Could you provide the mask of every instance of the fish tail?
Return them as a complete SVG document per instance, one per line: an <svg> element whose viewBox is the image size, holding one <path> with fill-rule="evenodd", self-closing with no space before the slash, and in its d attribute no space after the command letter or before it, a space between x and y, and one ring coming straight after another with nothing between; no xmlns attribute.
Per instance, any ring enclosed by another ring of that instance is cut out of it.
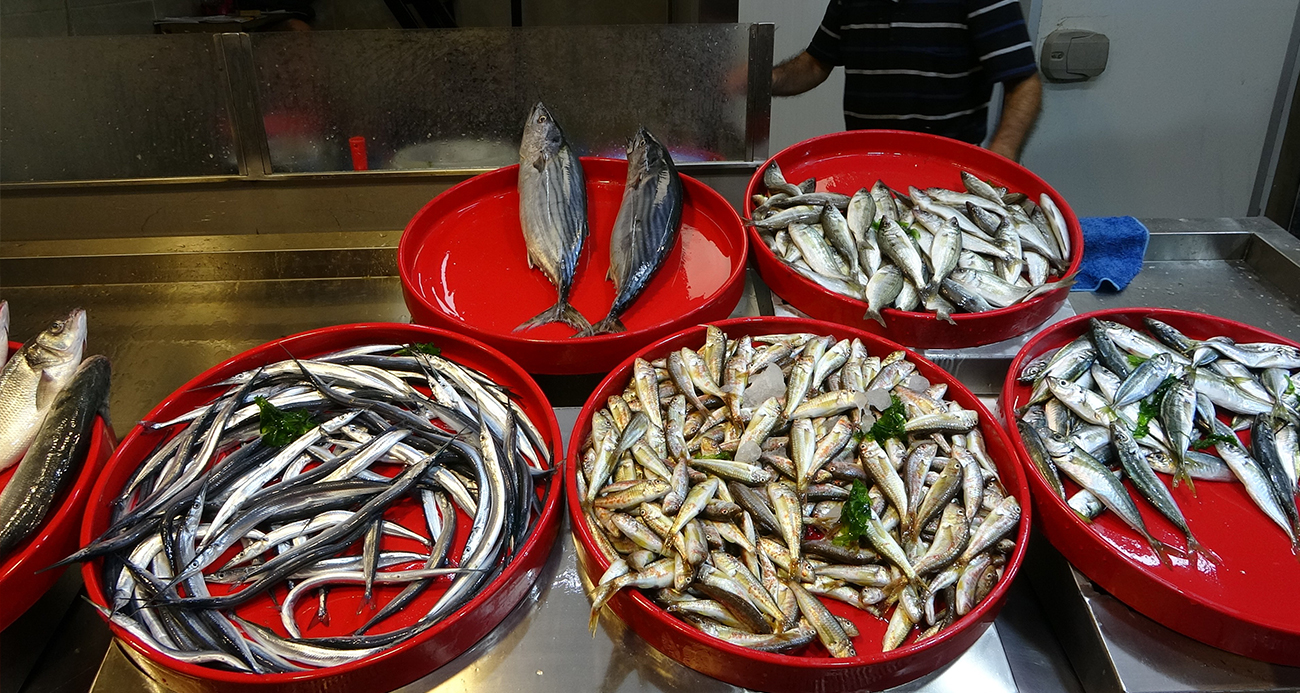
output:
<svg viewBox="0 0 1300 693"><path fill-rule="evenodd" d="M1173 483L1176 487L1180 480L1185 483L1188 490L1195 498L1197 496L1194 483L1190 474L1185 464L1179 463L1177 467L1173 481Z"/></svg>
<svg viewBox="0 0 1300 693"><path fill-rule="evenodd" d="M595 324L587 327L573 336L576 338L585 337L601 334L609 334L627 331L624 325L617 317L610 315Z"/></svg>
<svg viewBox="0 0 1300 693"><path fill-rule="evenodd" d="M1156 553L1162 565L1172 570L1172 564L1169 559L1168 555L1169 547L1148 534L1144 534L1145 538L1150 546Z"/></svg>
<svg viewBox="0 0 1300 693"><path fill-rule="evenodd" d="M588 321L571 305L562 297L557 303L546 310L514 328L513 332L519 332L555 322L560 322L579 330L587 330L591 327Z"/></svg>
<svg viewBox="0 0 1300 693"><path fill-rule="evenodd" d="M919 293L921 300L922 305L937 296L939 289L939 283L933 279L931 281L920 288Z"/></svg>
<svg viewBox="0 0 1300 693"><path fill-rule="evenodd" d="M613 580L612 581L599 585L595 589L592 594L593 602L589 620L589 629L594 639L599 619L599 614L609 600L618 590L622 585L620 580Z"/></svg>
<svg viewBox="0 0 1300 693"><path fill-rule="evenodd" d="M1217 566L1222 565L1222 559L1214 552L1196 540L1189 530L1186 534L1187 551L1195 553L1203 556L1212 563Z"/></svg>
<svg viewBox="0 0 1300 693"><path fill-rule="evenodd" d="M883 317L879 311L873 308L869 308L864 315L864 319L870 318L878 322L882 327L886 327Z"/></svg>

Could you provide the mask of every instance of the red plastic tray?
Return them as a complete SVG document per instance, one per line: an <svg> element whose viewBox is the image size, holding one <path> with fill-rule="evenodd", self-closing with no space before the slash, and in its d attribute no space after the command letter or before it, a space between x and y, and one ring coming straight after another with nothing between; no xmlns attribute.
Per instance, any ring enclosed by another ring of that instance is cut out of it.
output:
<svg viewBox="0 0 1300 693"><path fill-rule="evenodd" d="M1181 484L1172 491L1198 541L1222 558L1221 567L1193 554L1189 560L1170 551L1171 569L1162 566L1152 549L1112 513L1104 513L1090 525L1079 518L1048 486L1029 459L1016 425L1014 409L1027 400L1030 388L1015 380L1023 364L1076 338L1088 329L1088 319L1096 317L1142 329L1142 318L1150 316L1174 326L1195 340L1223 334L1241 342L1270 341L1298 346L1294 342L1249 325L1199 313L1169 309L1135 308L1094 311L1057 323L1033 338L1018 354L1008 373L1000 404L1019 458L1027 470L1037 518L1046 537L1075 567L1126 604L1171 629L1208 644L1249 657L1292 666L1300 666L1300 576L1300 561L1293 557L1285 534L1252 503L1240 483L1195 480L1196 497ZM1183 536L1126 482L1153 537L1181 550L1185 545ZM1063 477L1069 495L1079 487Z"/></svg>
<svg viewBox="0 0 1300 693"><path fill-rule="evenodd" d="M948 398L978 412L988 452L998 467L1003 483L1011 494L1021 500L1023 512L1016 539L1017 546L1006 567L1003 579L978 607L937 636L919 644L913 642L887 653L878 651L887 623L836 600L823 600L834 614L854 621L862 634L853 640L859 657L835 660L826 656L798 656L757 652L713 638L667 612L637 590L624 590L610 600L610 608L633 630L656 649L688 667L738 686L771 692L877 690L903 684L944 666L969 648L995 618L1005 599L1008 586L1019 570L1028 542L1030 515L1025 476L1001 427L974 394L937 366L913 353L908 353L918 372L932 383L948 383ZM594 582L610 564L597 549L579 503L574 473L595 411L613 394L620 393L630 378L634 357L629 357L601 382L580 413L571 436L565 482L570 518L582 567ZM730 319L714 323L730 336L801 332L861 339L872 355L882 355L904 348L882 337L839 325L799 318L759 317ZM647 347L636 355L651 361L683 347L697 348L704 342L705 326L696 326Z"/></svg>
<svg viewBox="0 0 1300 693"><path fill-rule="evenodd" d="M817 181L817 190L851 194L879 179L897 191L906 191L908 186L964 189L959 175L963 169L995 184L1028 195L1036 202L1041 193L1048 192L1064 216L1070 235L1073 255L1067 274L1077 272L1082 256L1082 233L1075 215L1063 198L1041 178L1013 161L976 146L948 138L921 133L884 130L860 130L825 134L788 147L768 160L751 178L745 197L745 214L753 213L753 194L766 194L762 173L775 160L789 182L795 183L813 176ZM882 312L887 327L865 317L866 303L827 290L793 271L774 255L751 226L750 233L751 250L762 278L775 293L809 316L855 327L918 348L958 348L993 343L1023 334L1045 322L1065 301L1069 289L1060 289L1018 305L981 313L953 313L954 325L938 320L933 313L904 312L889 308Z"/></svg>
<svg viewBox="0 0 1300 693"><path fill-rule="evenodd" d="M540 270L530 269L518 213L517 164L477 176L450 189L429 202L408 224L399 243L398 262L405 300L414 321L465 332L500 349L531 373L574 374L606 372L633 351L687 326L728 317L743 291L747 246L741 222L734 209L719 194L691 177L682 176L684 203L679 241L644 292L622 318L628 332L572 340L573 329L557 323L514 334L512 329L555 303L556 291ZM607 279L611 231L623 194L628 163L622 160L582 158L588 193L589 236L582 252L570 302L592 323L605 316L615 296L613 282Z"/></svg>
<svg viewBox="0 0 1300 693"><path fill-rule="evenodd" d="M123 650L152 678L173 691L273 691L277 693L335 690L385 692L416 680L461 654L496 626L525 596L548 556L557 532L562 481L557 473L545 488L546 501L536 528L509 567L455 613L419 635L377 655L340 666L303 672L260 675L223 671L177 661L148 648L117 626L109 624L115 635L128 646ZM554 464L562 459L561 437L554 414L541 391L525 372L493 348L460 335L426 326L376 323L338 326L309 331L264 344L213 367L174 392L147 415L146 420L164 421L214 398L220 390L206 386L247 369L293 356L310 357L361 344L431 342L442 348L445 357L483 372L513 392L516 400L535 423L548 444ZM98 536L108 524L110 502L154 445L177 431L151 431L138 426L129 433L108 464L93 491L91 507L80 532L83 546ZM305 636L349 634L374 613L362 606L359 591L351 601L330 599L330 625L307 624L316 604L300 604L297 621ZM286 636L277 609L265 594L235 610L242 617L269 627ZM411 624L427 611L446 588L443 580L374 632ZM421 509L409 499L400 501L385 517L425 534ZM105 606L101 559L82 566L87 589L92 601ZM384 549L410 550L418 546L413 541L384 538ZM463 546L472 520L461 513L455 546ZM396 594L401 585L374 586L381 603ZM453 548L452 557L459 557L459 548Z"/></svg>
<svg viewBox="0 0 1300 693"><path fill-rule="evenodd" d="M0 566L0 630L4 630L28 609L59 579L65 569L37 572L75 551L78 546L78 531L87 500L99 472L112 452L116 439L102 417L97 417L93 428L89 451L79 474L52 507L43 527L17 547ZM0 474L0 490L6 487L17 469L16 464ZM23 344L9 342L9 355L14 354Z"/></svg>

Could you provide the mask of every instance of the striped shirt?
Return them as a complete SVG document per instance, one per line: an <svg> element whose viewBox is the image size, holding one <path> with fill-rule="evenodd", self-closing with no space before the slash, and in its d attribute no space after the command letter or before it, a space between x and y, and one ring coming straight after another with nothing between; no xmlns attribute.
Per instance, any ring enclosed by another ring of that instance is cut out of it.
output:
<svg viewBox="0 0 1300 693"><path fill-rule="evenodd" d="M831 0L822 23L806 51L825 64L845 66L844 114L847 129L900 129L934 133L978 144L984 139L992 85L997 82L1013 84L1033 74L1037 68L1018 0Z"/></svg>

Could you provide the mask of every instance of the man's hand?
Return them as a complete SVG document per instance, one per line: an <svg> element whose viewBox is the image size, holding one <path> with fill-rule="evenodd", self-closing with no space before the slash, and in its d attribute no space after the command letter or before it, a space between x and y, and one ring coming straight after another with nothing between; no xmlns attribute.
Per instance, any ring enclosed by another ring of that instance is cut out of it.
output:
<svg viewBox="0 0 1300 693"><path fill-rule="evenodd" d="M804 93L819 85L826 80L833 68L804 51L773 68L771 92L773 96L789 96Z"/></svg>
<svg viewBox="0 0 1300 693"><path fill-rule="evenodd" d="M1005 85L1006 89L1001 118L996 132L987 149L1017 162L1025 139L1035 123L1041 107L1042 84L1039 75L1035 73L1013 85Z"/></svg>

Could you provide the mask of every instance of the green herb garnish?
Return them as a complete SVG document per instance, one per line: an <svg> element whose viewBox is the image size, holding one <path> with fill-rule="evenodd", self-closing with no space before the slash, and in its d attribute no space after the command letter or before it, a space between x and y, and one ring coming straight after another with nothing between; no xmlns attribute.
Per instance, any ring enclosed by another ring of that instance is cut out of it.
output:
<svg viewBox="0 0 1300 693"><path fill-rule="evenodd" d="M1201 451L1209 449L1218 443L1240 443L1235 438L1227 435L1214 433L1198 439L1190 444L1190 449Z"/></svg>
<svg viewBox="0 0 1300 693"><path fill-rule="evenodd" d="M266 444L276 447L285 446L313 428L314 424L308 411L300 410L287 412L277 408L264 397L259 396L254 399L259 408L259 423L262 439Z"/></svg>
<svg viewBox="0 0 1300 693"><path fill-rule="evenodd" d="M891 394L891 405L883 411L871 427L869 434L877 443L883 446L886 440L890 438L904 439L906 435L905 427L906 415L903 403L897 396Z"/></svg>
<svg viewBox="0 0 1300 693"><path fill-rule="evenodd" d="M871 502L866 485L862 481L854 479L848 499L843 504L840 517L841 527L833 539L833 543L840 546L846 546L858 541L859 537L866 533L871 516Z"/></svg>
<svg viewBox="0 0 1300 693"><path fill-rule="evenodd" d="M1148 359L1136 354L1129 354L1127 358L1129 365L1133 367L1137 367L1148 360Z"/></svg>
<svg viewBox="0 0 1300 693"><path fill-rule="evenodd" d="M1136 427L1133 433L1135 438L1143 438L1149 434L1149 424L1152 419L1159 415L1159 403L1163 398L1168 390L1177 380L1171 375L1148 397L1139 402L1139 413Z"/></svg>
<svg viewBox="0 0 1300 693"><path fill-rule="evenodd" d="M871 225L871 229L878 232L881 227L883 220L883 216L873 221Z"/></svg>
<svg viewBox="0 0 1300 693"><path fill-rule="evenodd" d="M706 453L698 454L694 456L697 459L729 460L733 460L733 453L723 450L719 450L718 452L712 453Z"/></svg>
<svg viewBox="0 0 1300 693"><path fill-rule="evenodd" d="M1288 386L1283 394L1290 395L1295 394L1297 388L1294 380L1289 376L1287 376Z"/></svg>
<svg viewBox="0 0 1300 693"><path fill-rule="evenodd" d="M438 356L442 353L440 348L431 343L415 343L406 346L396 352L395 355L402 356L409 356L418 354L422 354Z"/></svg>
<svg viewBox="0 0 1300 693"><path fill-rule="evenodd" d="M852 440L855 445L861 443L866 439L868 434L860 429L857 429L852 432L851 436Z"/></svg>

